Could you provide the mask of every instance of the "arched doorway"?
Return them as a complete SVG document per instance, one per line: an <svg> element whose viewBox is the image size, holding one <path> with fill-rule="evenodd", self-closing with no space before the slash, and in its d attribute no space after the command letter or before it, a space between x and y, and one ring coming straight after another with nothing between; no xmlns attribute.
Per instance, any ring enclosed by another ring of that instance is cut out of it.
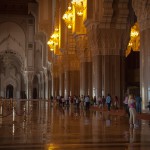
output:
<svg viewBox="0 0 150 150"><path fill-rule="evenodd" d="M37 75L35 75L33 81L33 99L38 99L39 97L39 88L38 79Z"/></svg>
<svg viewBox="0 0 150 150"><path fill-rule="evenodd" d="M6 98L13 98L13 91L14 89L12 85L10 84L6 86Z"/></svg>

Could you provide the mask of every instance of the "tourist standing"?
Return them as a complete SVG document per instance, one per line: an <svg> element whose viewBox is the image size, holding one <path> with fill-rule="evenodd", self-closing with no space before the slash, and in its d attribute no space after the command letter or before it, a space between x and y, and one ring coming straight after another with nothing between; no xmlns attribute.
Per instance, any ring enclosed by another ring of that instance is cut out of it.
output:
<svg viewBox="0 0 150 150"><path fill-rule="evenodd" d="M135 128L139 127L136 125L136 113L135 104L136 102L133 96L134 95L129 95L128 104L130 115L129 121L130 125L130 128L134 127Z"/></svg>
<svg viewBox="0 0 150 150"><path fill-rule="evenodd" d="M141 99L140 95L138 95L135 97L136 103L136 111L139 113L141 113L141 109L142 97Z"/></svg>
<svg viewBox="0 0 150 150"><path fill-rule="evenodd" d="M110 111L111 103L111 97L109 93L106 98L106 102L108 109L108 111Z"/></svg>
<svg viewBox="0 0 150 150"><path fill-rule="evenodd" d="M115 96L114 101L114 108L117 110L119 107L119 101L117 96Z"/></svg>

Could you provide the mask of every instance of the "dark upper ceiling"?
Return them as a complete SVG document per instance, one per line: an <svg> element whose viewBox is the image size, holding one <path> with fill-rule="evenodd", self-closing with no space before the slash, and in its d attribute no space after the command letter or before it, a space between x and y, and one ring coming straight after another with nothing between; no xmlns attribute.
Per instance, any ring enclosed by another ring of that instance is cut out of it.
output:
<svg viewBox="0 0 150 150"><path fill-rule="evenodd" d="M28 13L28 3L31 2L37 2L34 0L0 0L0 14L12 14L23 15L27 15Z"/></svg>

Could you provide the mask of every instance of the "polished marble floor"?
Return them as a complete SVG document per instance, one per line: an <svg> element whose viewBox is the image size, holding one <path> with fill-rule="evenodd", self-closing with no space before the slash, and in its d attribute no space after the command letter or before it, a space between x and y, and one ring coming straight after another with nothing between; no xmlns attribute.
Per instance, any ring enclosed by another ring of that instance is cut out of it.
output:
<svg viewBox="0 0 150 150"><path fill-rule="evenodd" d="M150 150L150 126L149 121L143 120L138 120L140 127L137 129L130 129L128 122L128 117L112 116L107 112L103 113L98 111L86 111L82 109L78 109L73 106L64 108L56 106L51 106L50 102L41 100L42 101L34 101L20 102L20 101L12 103L6 102L0 105L0 149L7 150L11 149L12 150L78 150L116 150Z"/></svg>

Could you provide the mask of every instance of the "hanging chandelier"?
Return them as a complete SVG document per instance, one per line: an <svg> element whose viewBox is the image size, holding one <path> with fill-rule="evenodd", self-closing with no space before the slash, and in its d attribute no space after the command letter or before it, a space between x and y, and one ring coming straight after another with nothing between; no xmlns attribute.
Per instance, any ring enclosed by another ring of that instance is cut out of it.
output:
<svg viewBox="0 0 150 150"><path fill-rule="evenodd" d="M70 29L71 29L73 25L73 14L72 7L70 6L68 6L68 9L65 13L62 18L65 22L65 23L69 30Z"/></svg>
<svg viewBox="0 0 150 150"><path fill-rule="evenodd" d="M59 32L58 28L55 28L55 30L53 34L51 36L48 42L47 43L49 46L51 51L54 51L57 47L59 44Z"/></svg>
<svg viewBox="0 0 150 150"><path fill-rule="evenodd" d="M82 16L84 11L86 8L86 0L72 0L72 2L71 2L75 8L76 12L78 16Z"/></svg>
<svg viewBox="0 0 150 150"><path fill-rule="evenodd" d="M126 57L130 54L131 50L135 51L139 51L140 47L140 38L139 31L139 27L138 23L135 23L133 27L132 26L130 34L130 38L126 51Z"/></svg>

